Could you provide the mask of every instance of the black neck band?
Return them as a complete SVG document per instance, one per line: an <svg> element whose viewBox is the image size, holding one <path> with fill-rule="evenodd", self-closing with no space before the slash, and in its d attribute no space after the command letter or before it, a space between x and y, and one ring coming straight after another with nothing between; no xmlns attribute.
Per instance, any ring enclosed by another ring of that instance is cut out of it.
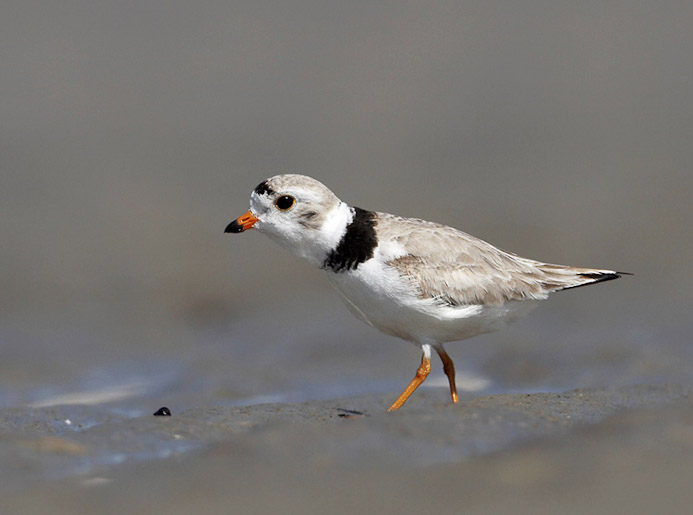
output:
<svg viewBox="0 0 693 515"><path fill-rule="evenodd" d="M372 258L378 243L375 230L376 221L374 212L364 210L353 206L354 215L337 247L329 253L322 265L323 269L329 269L335 272L341 272L347 270L356 269L358 265Z"/></svg>

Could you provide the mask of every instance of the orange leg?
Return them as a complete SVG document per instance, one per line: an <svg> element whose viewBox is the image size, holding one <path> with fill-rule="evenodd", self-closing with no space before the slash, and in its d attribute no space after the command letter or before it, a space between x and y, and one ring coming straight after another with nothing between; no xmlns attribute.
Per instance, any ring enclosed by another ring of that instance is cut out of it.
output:
<svg viewBox="0 0 693 515"><path fill-rule="evenodd" d="M421 364L416 373L415 377L407 387L392 405L388 409L388 411L394 411L399 409L411 395L424 381L430 372L431 368L430 361L430 349L425 349L422 358Z"/></svg>
<svg viewBox="0 0 693 515"><path fill-rule="evenodd" d="M437 351L443 363L445 373L448 378L450 389L452 401L454 403L458 403L458 395L456 390L455 377L455 373L454 364L452 360L441 345L440 347L436 347L436 351Z"/></svg>

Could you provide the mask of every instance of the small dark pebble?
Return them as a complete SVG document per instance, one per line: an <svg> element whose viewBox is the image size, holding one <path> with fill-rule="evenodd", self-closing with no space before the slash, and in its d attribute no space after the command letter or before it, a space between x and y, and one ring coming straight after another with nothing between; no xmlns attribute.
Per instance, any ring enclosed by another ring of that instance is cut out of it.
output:
<svg viewBox="0 0 693 515"><path fill-rule="evenodd" d="M171 411L166 407L162 407L154 413L152 414L155 416L171 416Z"/></svg>

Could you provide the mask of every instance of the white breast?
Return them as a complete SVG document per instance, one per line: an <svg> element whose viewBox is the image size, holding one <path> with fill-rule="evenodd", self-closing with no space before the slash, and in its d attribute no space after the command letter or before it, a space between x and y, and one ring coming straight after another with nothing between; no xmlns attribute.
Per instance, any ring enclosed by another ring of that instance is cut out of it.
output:
<svg viewBox="0 0 693 515"><path fill-rule="evenodd" d="M422 343L440 343L462 340L480 334L498 330L508 321L518 318L531 310L537 303L530 301L515 301L496 306L473 305L456 307L443 305L431 299L423 299L418 295L415 287L380 258L381 254L377 251L373 258L359 265L357 269L338 273L326 271L329 280L341 295L350 311L361 320L387 334L410 341L418 345Z"/></svg>

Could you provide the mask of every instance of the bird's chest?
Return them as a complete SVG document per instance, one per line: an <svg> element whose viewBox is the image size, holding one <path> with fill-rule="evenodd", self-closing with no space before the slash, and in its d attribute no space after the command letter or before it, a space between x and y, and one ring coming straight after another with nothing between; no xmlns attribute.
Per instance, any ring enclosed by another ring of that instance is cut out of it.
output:
<svg viewBox="0 0 693 515"><path fill-rule="evenodd" d="M480 334L497 330L507 321L523 316L535 303L530 301L512 302L492 306L474 305L453 307L440 305L432 299L422 298L410 281L403 277L393 268L373 259L359 265L358 269L338 273L328 272L328 278L341 295L346 305L356 317L387 334L416 343L427 342L444 342L461 340Z"/></svg>
<svg viewBox="0 0 693 515"><path fill-rule="evenodd" d="M363 263L354 269L337 273L328 271L328 279L341 295L347 306L358 318L388 334L401 337L405 337L401 332L408 318L416 308L414 306L418 299L416 294L410 283L402 277L392 268L373 259Z"/></svg>

